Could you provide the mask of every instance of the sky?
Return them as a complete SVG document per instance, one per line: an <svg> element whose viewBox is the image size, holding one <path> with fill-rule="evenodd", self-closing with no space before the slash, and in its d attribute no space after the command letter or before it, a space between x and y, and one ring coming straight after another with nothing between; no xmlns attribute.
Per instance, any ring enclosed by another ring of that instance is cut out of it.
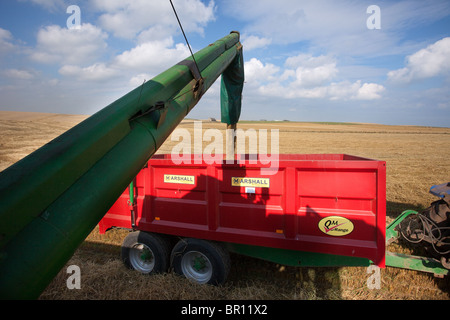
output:
<svg viewBox="0 0 450 320"><path fill-rule="evenodd" d="M239 31L244 48L245 82L241 120L273 120L375 123L393 125L412 125L450 127L450 0L364 1L342 0L338 1L260 0L172 0L193 51L198 51L233 31ZM0 110L45 112L69 114L93 114L190 55L169 0L2 0L0 4ZM188 117L197 119L220 118L219 80L215 82Z"/></svg>

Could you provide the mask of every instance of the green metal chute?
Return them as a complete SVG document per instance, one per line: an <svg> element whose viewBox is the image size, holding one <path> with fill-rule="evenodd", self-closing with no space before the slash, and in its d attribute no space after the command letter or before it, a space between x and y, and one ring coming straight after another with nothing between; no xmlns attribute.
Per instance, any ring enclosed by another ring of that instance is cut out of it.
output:
<svg viewBox="0 0 450 320"><path fill-rule="evenodd" d="M235 58L230 65L225 71L222 76L221 85L221 122L231 125L238 123L241 114L242 96L244 81L244 63L242 46Z"/></svg>
<svg viewBox="0 0 450 320"><path fill-rule="evenodd" d="M0 173L0 299L36 299L68 260L146 163L199 101L203 94L232 63L243 52L238 33L234 32L194 54L201 76L200 80L190 66L191 57L167 70L124 96L62 135L4 171Z"/></svg>

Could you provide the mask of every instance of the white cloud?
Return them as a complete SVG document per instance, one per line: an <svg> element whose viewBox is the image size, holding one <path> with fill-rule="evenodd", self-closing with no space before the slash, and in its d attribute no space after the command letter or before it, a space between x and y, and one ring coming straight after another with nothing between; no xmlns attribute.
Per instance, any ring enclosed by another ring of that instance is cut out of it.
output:
<svg viewBox="0 0 450 320"><path fill-rule="evenodd" d="M110 79L118 75L118 70L108 67L102 63L98 63L88 67L82 68L78 66L70 65L66 65L60 68L59 72L61 75L83 81L101 81L105 80Z"/></svg>
<svg viewBox="0 0 450 320"><path fill-rule="evenodd" d="M146 42L138 45L132 49L124 52L115 58L113 64L118 67L125 69L154 74L155 75L168 68L189 56L190 54L189 50L185 44L178 44L174 45L174 40L170 38L162 41L156 41Z"/></svg>
<svg viewBox="0 0 450 320"><path fill-rule="evenodd" d="M4 54L13 50L14 48L14 44L11 42L13 38L11 32L5 29L1 28L0 29L0 55Z"/></svg>
<svg viewBox="0 0 450 320"><path fill-rule="evenodd" d="M329 83L328 85L307 88L290 86L283 86L279 84L271 84L259 87L259 93L268 96L281 98L294 99L302 98L315 99L344 100L373 100L381 98L381 94L385 89L382 85L371 83L367 83L361 84L361 81L357 81L353 83L346 81Z"/></svg>
<svg viewBox="0 0 450 320"><path fill-rule="evenodd" d="M37 46L30 54L32 59L38 62L52 64L58 63L65 64L85 64L92 63L104 53L107 46L105 40L109 36L99 28L88 23L89 24L82 24L80 29L69 29L54 25L49 26L39 29L37 37Z"/></svg>
<svg viewBox="0 0 450 320"><path fill-rule="evenodd" d="M324 84L332 80L338 73L335 59L323 55L316 57L306 54L299 54L301 55L287 58L285 65L288 67L295 69L295 79L292 84L293 86L300 87L312 87Z"/></svg>
<svg viewBox="0 0 450 320"><path fill-rule="evenodd" d="M280 71L280 68L272 64L268 64L264 65L261 61L253 57L251 60L244 63L245 73L245 80L247 85L252 86L258 85L265 82L270 81L274 81L277 79L273 76Z"/></svg>
<svg viewBox="0 0 450 320"><path fill-rule="evenodd" d="M249 51L260 48L264 48L272 43L272 40L268 38L261 38L257 36L252 35L250 36L243 36L242 39L243 37L242 43L243 41L244 50Z"/></svg>
<svg viewBox="0 0 450 320"><path fill-rule="evenodd" d="M154 41L164 41L173 37L171 35L175 32L169 28L168 28L163 25L155 25L139 33L137 40L138 43L144 43Z"/></svg>
<svg viewBox="0 0 450 320"><path fill-rule="evenodd" d="M388 75L389 80L400 83L407 83L419 79L423 79L430 78L442 75L446 75L450 74L450 37L446 37L430 45L426 48L420 50L406 58L406 66L403 68L389 72Z"/></svg>
<svg viewBox="0 0 450 320"><path fill-rule="evenodd" d="M115 1L107 0L95 0L93 3L95 8L99 11L104 13L98 18L100 23L104 29L111 32L117 37L129 39L134 39L139 36L142 32L158 30L163 33L163 39L178 31L178 27L176 19L169 1L127 0ZM215 6L214 1L210 1L208 5L199 0L184 0L182 1L174 1L174 5L181 20L184 28L186 32L195 32L203 34L203 30L207 23L214 20L214 16Z"/></svg>
<svg viewBox="0 0 450 320"><path fill-rule="evenodd" d="M384 90L385 92L385 87L381 85L374 83L364 83L360 88L359 86L357 93L351 98L358 100L372 100L379 99L381 98L381 94Z"/></svg>
<svg viewBox="0 0 450 320"><path fill-rule="evenodd" d="M30 71L25 70L13 69L15 68L11 69L8 69L3 72L4 75L9 78L14 79L25 80L29 80L35 78L35 73Z"/></svg>
<svg viewBox="0 0 450 320"><path fill-rule="evenodd" d="M24 2L28 1L40 6L51 12L54 12L61 9L65 9L67 6L67 4L65 4L64 0L20 0L18 1Z"/></svg>
<svg viewBox="0 0 450 320"><path fill-rule="evenodd" d="M129 86L133 88L140 86L145 82L146 82L152 78L152 75L145 73L140 73L142 74L138 74L132 77L129 82Z"/></svg>
<svg viewBox="0 0 450 320"><path fill-rule="evenodd" d="M325 51L329 53L350 55L356 57L379 56L385 56L393 54L404 54L411 44L402 40L406 31L419 25L425 26L446 16L450 13L450 2L438 0L422 1L413 0L395 1L385 1L381 0L376 3L381 9L381 30L368 30L366 22L370 15L366 11L369 5L374 3L363 1L343 0L339 1L325 0L310 1L296 0L279 0L275 3L271 0L258 0L257 5L252 1L229 0L226 9L226 14L242 21L246 24L241 32L273 40L272 44L280 44L307 43L309 47L321 52Z"/></svg>
<svg viewBox="0 0 450 320"><path fill-rule="evenodd" d="M285 70L271 64L264 64L260 60L253 58L245 64L246 78L246 83L253 94L260 94L264 96L291 99L303 98L318 99L341 100L372 100L381 98L381 93L385 90L384 86L374 83L362 83L361 79L354 82L346 81L333 81L339 73L335 59L325 56L320 56L316 57L302 54L294 57L288 58L285 63Z"/></svg>
<svg viewBox="0 0 450 320"><path fill-rule="evenodd" d="M230 14L248 23L244 31L264 37L272 39L275 44L284 44L295 43L303 41L312 41L319 44L326 45L326 43L321 43L326 39L328 42L338 37L342 40L342 35L353 35L366 29L366 6L354 2L344 1L335 2L331 1L315 1L279 0L275 5L273 0L259 0L257 6L251 1L232 0L228 10Z"/></svg>

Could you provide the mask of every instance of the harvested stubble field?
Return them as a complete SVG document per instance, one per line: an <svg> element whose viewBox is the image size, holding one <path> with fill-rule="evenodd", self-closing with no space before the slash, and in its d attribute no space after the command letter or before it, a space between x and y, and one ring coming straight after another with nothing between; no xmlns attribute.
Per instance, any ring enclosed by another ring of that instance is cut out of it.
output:
<svg viewBox="0 0 450 320"><path fill-rule="evenodd" d="M65 267L39 298L45 300L70 299L138 299L167 300L175 299L210 300L258 299L309 300L332 299L357 300L377 299L396 300L450 300L450 277L440 279L428 274L388 267L381 271L381 290L370 290L367 286L368 275L366 268L294 268L232 254L232 269L226 285L218 287L194 284L171 273L155 276L144 276L125 268L120 259L120 247L126 231L116 229L101 236L96 228L72 257L67 265L78 265L81 269L81 290L69 290L66 285L67 275ZM279 129L279 153L343 153L387 161L387 224L403 211L409 209L421 211L436 199L428 193L430 186L450 181L450 128L441 128L406 126L390 126L369 124L309 123L283 122L241 122L239 129ZM86 118L86 116L8 112L0 112L0 172ZM390 251L415 254L415 249L401 242L388 247ZM203 131L212 128L224 129L224 124L203 121ZM168 140L157 153L170 153L173 146L178 143ZM193 121L186 120L180 126L193 132Z"/></svg>

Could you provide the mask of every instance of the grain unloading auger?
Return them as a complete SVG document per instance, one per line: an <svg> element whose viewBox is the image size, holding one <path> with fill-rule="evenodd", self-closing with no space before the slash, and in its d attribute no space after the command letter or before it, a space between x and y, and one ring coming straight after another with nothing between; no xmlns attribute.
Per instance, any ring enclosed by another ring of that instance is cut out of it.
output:
<svg viewBox="0 0 450 320"><path fill-rule="evenodd" d="M33 299L39 296L142 168L197 103L218 77L222 75L221 101L223 122L233 125L237 122L240 114L241 98L244 79L242 47L238 32L233 32L186 59L132 91L70 130L4 171L0 175L0 299Z"/></svg>

